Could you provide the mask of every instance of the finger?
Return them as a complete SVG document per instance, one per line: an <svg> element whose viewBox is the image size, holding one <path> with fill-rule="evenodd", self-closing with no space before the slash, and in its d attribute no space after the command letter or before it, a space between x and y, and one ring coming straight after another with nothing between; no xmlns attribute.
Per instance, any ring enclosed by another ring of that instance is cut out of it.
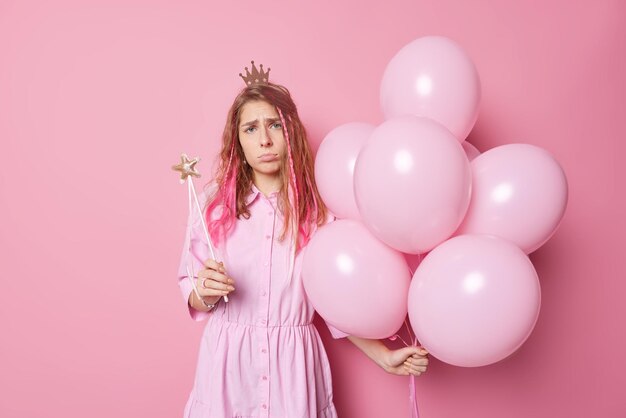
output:
<svg viewBox="0 0 626 418"><path fill-rule="evenodd" d="M418 376L422 374L422 372L418 370L413 369L409 367L404 367L404 370L407 374L414 375Z"/></svg>
<svg viewBox="0 0 626 418"><path fill-rule="evenodd" d="M428 364L429 360L429 359L430 358L426 357L417 356L419 357L410 356L412 357L408 357L405 361L413 364Z"/></svg>
<svg viewBox="0 0 626 418"><path fill-rule="evenodd" d="M234 285L234 280L226 275L210 269L204 269L197 273L199 277L210 279L223 283L227 284Z"/></svg>
<svg viewBox="0 0 626 418"><path fill-rule="evenodd" d="M423 371L425 370L427 366L427 362L426 362L422 360L416 361L407 360L403 365L413 370L418 370Z"/></svg>
<svg viewBox="0 0 626 418"><path fill-rule="evenodd" d="M201 297L212 296L227 296L232 292L226 291L218 290L207 288L203 289L202 288L199 292L201 296Z"/></svg>
<svg viewBox="0 0 626 418"><path fill-rule="evenodd" d="M416 372L425 373L427 369L425 366L415 366L410 369L414 372Z"/></svg>
<svg viewBox="0 0 626 418"><path fill-rule="evenodd" d="M199 289L200 296L228 296L231 292L232 291L226 290L222 290L211 288L203 288Z"/></svg>
<svg viewBox="0 0 626 418"><path fill-rule="evenodd" d="M225 296L231 293L227 290L222 290L215 287L222 286L222 284L208 279L202 278L198 278L196 285L198 292L201 297L208 296Z"/></svg>
<svg viewBox="0 0 626 418"><path fill-rule="evenodd" d="M209 270L209 277L221 282L226 283L233 285L235 283L233 279L224 272L220 272L214 271Z"/></svg>
<svg viewBox="0 0 626 418"><path fill-rule="evenodd" d="M203 278L199 277L197 282L197 286L200 293L205 296L226 295L235 290L234 286L213 280L209 278Z"/></svg>
<svg viewBox="0 0 626 418"><path fill-rule="evenodd" d="M409 368L410 370L414 370L421 371L421 372L425 371L428 365L425 364L405 363L404 366Z"/></svg>
<svg viewBox="0 0 626 418"><path fill-rule="evenodd" d="M225 272L225 269L223 263L217 261L212 259L208 259L204 261L204 266L207 268L217 271Z"/></svg>
<svg viewBox="0 0 626 418"><path fill-rule="evenodd" d="M214 278L210 277L211 278L205 278L202 283L203 287L208 288L209 288L216 290L229 291L233 291L236 289L233 285L226 283L222 281L216 280Z"/></svg>
<svg viewBox="0 0 626 418"><path fill-rule="evenodd" d="M430 360L429 359L428 356L414 356L410 357L410 360L415 363L426 361Z"/></svg>

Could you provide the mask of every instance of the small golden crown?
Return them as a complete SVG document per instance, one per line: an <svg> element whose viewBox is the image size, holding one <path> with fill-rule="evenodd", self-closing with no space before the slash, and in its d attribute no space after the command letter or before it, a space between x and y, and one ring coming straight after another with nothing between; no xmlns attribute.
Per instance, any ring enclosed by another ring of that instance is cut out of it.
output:
<svg viewBox="0 0 626 418"><path fill-rule="evenodd" d="M268 83L269 77L270 68L267 69L267 73L263 71L263 66L264 65L260 64L260 71L258 71L253 61L251 61L252 65L252 72L248 72L248 67L245 67L246 73L245 78L240 72L239 75L249 87L252 84Z"/></svg>

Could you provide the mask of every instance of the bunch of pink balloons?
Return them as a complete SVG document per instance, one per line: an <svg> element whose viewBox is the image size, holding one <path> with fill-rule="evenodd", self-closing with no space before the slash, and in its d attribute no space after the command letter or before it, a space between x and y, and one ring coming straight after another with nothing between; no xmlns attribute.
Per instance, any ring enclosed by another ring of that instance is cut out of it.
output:
<svg viewBox="0 0 626 418"><path fill-rule="evenodd" d="M511 355L529 336L539 315L541 294L538 277L528 255L544 244L555 233L566 209L568 193L566 176L558 163L547 151L529 144L506 144L481 153L465 140L477 118L480 99L480 82L476 68L466 52L456 43L444 37L430 36L417 39L401 49L386 66L380 89L381 106L386 120L377 126L355 122L336 127L322 142L315 160L315 174L319 191L330 211L342 219L320 229L306 249L303 266L304 286L314 306L325 320L344 332L366 338L387 338L397 331L408 314L418 340L435 357L450 364L475 367L494 363ZM415 271L411 280L407 261Z"/></svg>

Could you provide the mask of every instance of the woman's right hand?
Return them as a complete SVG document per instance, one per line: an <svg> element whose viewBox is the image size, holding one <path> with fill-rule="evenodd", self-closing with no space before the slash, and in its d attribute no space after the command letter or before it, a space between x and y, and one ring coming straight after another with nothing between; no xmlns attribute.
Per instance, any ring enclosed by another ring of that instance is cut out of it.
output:
<svg viewBox="0 0 626 418"><path fill-rule="evenodd" d="M212 259L207 259L204 263L204 267L198 272L197 287L199 293L201 297L210 297L216 300L223 296L227 296L231 292L235 290L234 286L234 280L227 275L223 263L219 263ZM208 303L214 303L212 301Z"/></svg>

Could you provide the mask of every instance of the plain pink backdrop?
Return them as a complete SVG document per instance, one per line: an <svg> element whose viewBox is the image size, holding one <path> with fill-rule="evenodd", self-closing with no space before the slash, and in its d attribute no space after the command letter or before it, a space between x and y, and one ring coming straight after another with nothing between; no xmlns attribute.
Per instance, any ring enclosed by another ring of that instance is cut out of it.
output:
<svg viewBox="0 0 626 418"><path fill-rule="evenodd" d="M182 151L203 157L199 167L207 179L228 106L243 83L237 75L251 59L271 67L271 78L290 87L316 149L324 135L339 124L356 121L378 124L383 120L378 103L379 82L387 62L402 46L421 35L443 35L458 41L473 58L482 80L483 99L478 121L468 140L483 151L502 144L524 141L552 152L566 171L570 187L569 206L557 235L531 256L542 283L542 309L534 332L518 352L500 363L480 368L457 368L432 359L428 372L415 384L422 418L465 417L626 417L624 354L625 276L623 233L624 198L617 193L625 174L617 159L624 154L626 5L619 1L352 1L191 2L187 1L16 1L0 1L0 283L0 417L179 417L191 388L202 324L190 321L175 280L187 213L187 192L170 169ZM347 340L334 341L318 320L331 359L337 408L342 418L407 417L408 413L408 379L385 374Z"/></svg>

